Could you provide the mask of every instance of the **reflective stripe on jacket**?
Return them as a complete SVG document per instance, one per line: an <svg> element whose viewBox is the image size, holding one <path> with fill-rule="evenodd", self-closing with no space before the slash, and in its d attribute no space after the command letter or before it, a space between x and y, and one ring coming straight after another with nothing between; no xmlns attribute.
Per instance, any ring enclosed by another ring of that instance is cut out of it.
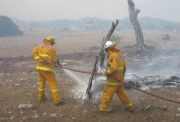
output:
<svg viewBox="0 0 180 122"><path fill-rule="evenodd" d="M106 81L106 85L113 86L117 86L121 84L121 82L116 82Z"/></svg>
<svg viewBox="0 0 180 122"><path fill-rule="evenodd" d="M53 68L49 68L40 66L36 66L36 69L39 70L48 71L53 72L55 70Z"/></svg>
<svg viewBox="0 0 180 122"><path fill-rule="evenodd" d="M46 57L50 59L52 58L47 54L40 54L42 53L38 54L40 57Z"/></svg>
<svg viewBox="0 0 180 122"><path fill-rule="evenodd" d="M107 81L112 82L117 82L122 81L124 80L124 76L126 69L125 61L124 60L121 53L120 54L119 48L118 50L115 46L115 49L111 51L112 50L108 51L108 63L105 74L106 74L107 78Z"/></svg>
<svg viewBox="0 0 180 122"><path fill-rule="evenodd" d="M57 60L56 49L52 46L51 45L49 42L46 42L42 45L36 46L32 53L32 55L37 62L36 69L39 70L47 71L52 72L54 71L54 66L51 64L44 64L40 61L45 60L48 62L50 62L56 64L57 62Z"/></svg>

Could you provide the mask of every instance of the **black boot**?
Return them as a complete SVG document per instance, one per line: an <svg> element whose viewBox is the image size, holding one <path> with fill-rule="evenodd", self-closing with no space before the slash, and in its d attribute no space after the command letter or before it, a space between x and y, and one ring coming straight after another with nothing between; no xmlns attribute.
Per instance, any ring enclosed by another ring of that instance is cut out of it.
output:
<svg viewBox="0 0 180 122"><path fill-rule="evenodd" d="M64 102L60 101L62 102L55 103L54 105L56 106L60 106L64 105Z"/></svg>

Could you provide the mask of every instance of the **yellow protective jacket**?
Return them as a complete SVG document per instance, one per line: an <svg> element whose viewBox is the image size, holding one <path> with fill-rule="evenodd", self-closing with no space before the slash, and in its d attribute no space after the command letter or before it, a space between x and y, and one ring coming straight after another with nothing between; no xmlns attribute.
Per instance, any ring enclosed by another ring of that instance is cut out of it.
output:
<svg viewBox="0 0 180 122"><path fill-rule="evenodd" d="M111 85L119 85L120 80L121 81L124 81L124 77L126 69L125 61L124 60L121 53L120 54L120 50L116 47L114 47L114 48L108 51L108 64L106 69L105 74L107 77L107 86L108 84Z"/></svg>
<svg viewBox="0 0 180 122"><path fill-rule="evenodd" d="M57 59L56 50L50 43L50 42L45 40L43 45L36 46L32 53L32 55L37 62L36 68L37 70L48 71L53 72L54 70L54 66L51 64L50 63L54 63L55 64L57 63ZM50 62L49 64L44 64L43 65L42 60L46 60L46 61Z"/></svg>

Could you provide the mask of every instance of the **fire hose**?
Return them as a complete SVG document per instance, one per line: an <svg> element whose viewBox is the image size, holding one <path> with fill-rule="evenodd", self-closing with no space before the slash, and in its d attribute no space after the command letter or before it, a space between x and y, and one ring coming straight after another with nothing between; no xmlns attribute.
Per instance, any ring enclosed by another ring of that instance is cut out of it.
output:
<svg viewBox="0 0 180 122"><path fill-rule="evenodd" d="M180 102L176 101L166 98L153 94L140 89L126 82L122 81L124 84L129 86L137 90L142 92L151 96L153 96L160 99L174 103L179 104L180 104ZM92 73L88 71L86 71L78 70L66 67L58 65L55 65L55 66L68 70L81 73L90 74ZM101 73L96 72L95 74L100 75L104 75ZM118 81L118 80L112 77L113 79Z"/></svg>

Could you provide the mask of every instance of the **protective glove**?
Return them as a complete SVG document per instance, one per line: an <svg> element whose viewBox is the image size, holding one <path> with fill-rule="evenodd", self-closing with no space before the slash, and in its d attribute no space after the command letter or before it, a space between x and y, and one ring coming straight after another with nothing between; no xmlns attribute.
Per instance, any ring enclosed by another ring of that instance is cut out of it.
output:
<svg viewBox="0 0 180 122"><path fill-rule="evenodd" d="M41 63L45 65L49 64L47 60L41 60Z"/></svg>
<svg viewBox="0 0 180 122"><path fill-rule="evenodd" d="M103 76L107 76L105 75L106 73L105 72L107 71L100 71L100 72Z"/></svg>
<svg viewBox="0 0 180 122"><path fill-rule="evenodd" d="M105 70L103 73L103 76L107 76L107 72Z"/></svg>
<svg viewBox="0 0 180 122"><path fill-rule="evenodd" d="M60 60L58 58L57 60L57 64L60 66L62 66L62 64L60 64Z"/></svg>

